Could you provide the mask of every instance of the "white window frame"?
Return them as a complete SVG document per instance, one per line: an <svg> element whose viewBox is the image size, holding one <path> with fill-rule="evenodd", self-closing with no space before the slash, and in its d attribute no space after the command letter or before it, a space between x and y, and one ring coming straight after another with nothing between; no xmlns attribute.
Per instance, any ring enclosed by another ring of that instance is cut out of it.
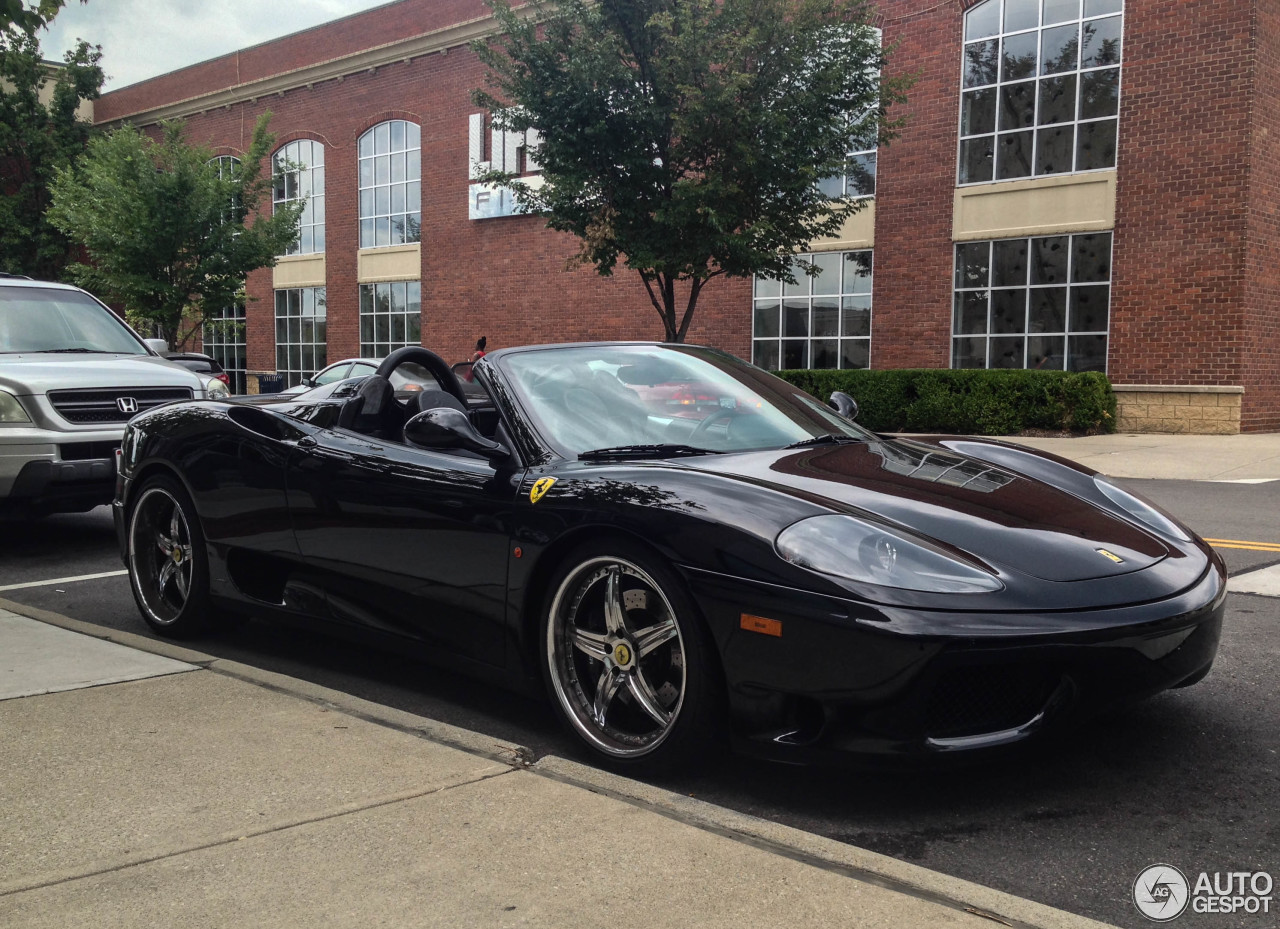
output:
<svg viewBox="0 0 1280 929"><path fill-rule="evenodd" d="M967 365L963 367L1053 370L1098 370L1071 366L1072 338L1103 338L1103 372L1109 357L1109 325L1114 266L1114 233L1109 231L1006 238L955 243L953 251L953 289L951 336L951 368L961 368L958 346L961 340L983 340L983 365ZM1063 281L1034 283L1032 272L1034 242L1049 242L1067 239L1068 259ZM994 247L999 244L1014 246L1019 242L1026 243L1026 264L1025 283L992 286ZM1079 280L1077 242L1100 235L1108 237L1106 280L1092 277ZM1062 329L1038 329L1033 326L1034 298L1037 291L1066 290ZM1023 291L1023 323L1019 332L992 332L997 293L1014 294ZM1099 296L1103 286L1106 290L1106 307L1102 314L1105 326L1088 328L1073 325L1078 299ZM961 280L960 248L988 247L986 281ZM966 295L972 295L975 302L985 296L985 322L983 332L957 332ZM993 365L992 339L1023 339L1021 365ZM1043 348L1052 340L1059 340L1060 354L1032 352L1032 341L1039 339Z"/></svg>
<svg viewBox="0 0 1280 929"><path fill-rule="evenodd" d="M957 186L962 186L1113 170L1118 147L1120 102L1122 98L1124 0L1079 0L1076 18L1044 23L1046 3L1052 4L1055 0L1036 0L1036 26L1006 22L1009 4L1018 4L1014 12L1032 0L986 0L969 8L963 16L956 163ZM1043 60L1045 37L1074 23L1082 29L1088 23L1116 21L1121 46L1117 61L1082 67L1078 39L1075 68L1046 73ZM1114 71L1116 102L1114 113L1082 117L1085 77ZM1004 88L1019 86L1029 87L1035 97L1032 124L1012 127L1002 125ZM1072 119L1042 122L1046 86L1074 76ZM970 48L993 40L996 44L995 82L966 85ZM1036 64L1033 74L1006 79L1003 50L1008 39L1023 44L1034 37ZM1105 144L1106 124L1111 125L1111 163L1082 167L1082 128L1098 126ZM1029 172L1002 174L1001 141L1026 132L1030 133ZM965 107L968 99L986 91L994 97L991 130L965 133ZM1042 145L1048 134L1071 130L1070 163L1067 167L1041 165ZM967 146L973 146L980 155L984 142L990 142L990 176L965 174ZM995 5L999 24L996 32L970 33L970 21L980 12L988 12Z"/></svg>
<svg viewBox="0 0 1280 929"><path fill-rule="evenodd" d="M325 287L279 289L275 291L276 372L285 376L285 387L293 387L327 366L327 293Z"/></svg>
<svg viewBox="0 0 1280 929"><path fill-rule="evenodd" d="M398 348L413 345L421 345L421 286L419 281L363 283L359 287L360 358L381 358Z"/></svg>
<svg viewBox="0 0 1280 929"><path fill-rule="evenodd" d="M281 205L301 200L305 202L299 225L299 236L286 250L285 255L320 254L325 253L325 177L324 144L320 141L303 138L286 143L272 156L273 176L272 204L274 213ZM287 171L286 166L294 166Z"/></svg>
<svg viewBox="0 0 1280 929"><path fill-rule="evenodd" d="M235 304L216 311L204 324L202 335L202 350L220 364L228 376L233 394L242 394L246 391L247 357L246 313L243 304Z"/></svg>
<svg viewBox="0 0 1280 929"><path fill-rule="evenodd" d="M421 129L416 123L397 119L383 122L366 131L358 140L358 203L360 248L384 247L415 243L421 241Z"/></svg>
<svg viewBox="0 0 1280 929"><path fill-rule="evenodd" d="M797 262L835 263L819 277L810 277L798 263L792 268L798 283L793 285L758 276L753 283L752 328L752 361L759 366L770 369L785 369L789 355L802 368L813 368L815 351L834 352L833 364L822 363L822 369L864 369L870 367L873 315L874 253L871 249L821 252L797 256ZM830 315L834 310L834 325Z"/></svg>

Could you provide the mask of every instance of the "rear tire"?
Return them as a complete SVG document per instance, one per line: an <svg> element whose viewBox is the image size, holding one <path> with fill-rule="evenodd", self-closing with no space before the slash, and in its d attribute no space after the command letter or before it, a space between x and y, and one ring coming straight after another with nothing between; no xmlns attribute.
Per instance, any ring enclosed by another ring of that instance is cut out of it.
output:
<svg viewBox="0 0 1280 929"><path fill-rule="evenodd" d="M552 700L567 730L604 766L628 772L661 773L692 764L720 739L722 691L710 640L693 602L673 570L642 547L619 540L577 549L565 560L552 579L542 618L540 646L542 671Z"/></svg>
<svg viewBox="0 0 1280 929"><path fill-rule="evenodd" d="M130 512L128 527L129 577L135 600L145 621L158 635L175 638L188 638L207 632L211 625L208 560L204 536L193 502L181 483L169 475L157 475L142 483Z"/></svg>

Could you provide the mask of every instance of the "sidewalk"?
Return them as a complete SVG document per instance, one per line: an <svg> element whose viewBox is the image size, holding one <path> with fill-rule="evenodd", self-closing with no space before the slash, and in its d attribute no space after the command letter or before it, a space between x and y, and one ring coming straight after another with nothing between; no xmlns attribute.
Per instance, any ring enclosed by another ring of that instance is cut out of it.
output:
<svg viewBox="0 0 1280 929"><path fill-rule="evenodd" d="M9 929L164 926L361 927L365 926L730 927L1031 927L1087 929L1099 923L856 848L555 758L529 763L527 750L307 683L0 600L0 733L0 924Z"/></svg>
<svg viewBox="0 0 1280 929"><path fill-rule="evenodd" d="M1216 481L1255 481L1280 479L1280 433L1255 433L1225 436L1138 434L1119 434L1062 438L1035 438L1013 437L1007 440L1069 458L1112 477Z"/></svg>

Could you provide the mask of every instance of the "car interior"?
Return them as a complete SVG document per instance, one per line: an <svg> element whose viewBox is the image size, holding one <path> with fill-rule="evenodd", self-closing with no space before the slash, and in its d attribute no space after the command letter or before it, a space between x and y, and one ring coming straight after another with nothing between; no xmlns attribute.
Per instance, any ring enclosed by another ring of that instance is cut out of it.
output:
<svg viewBox="0 0 1280 929"><path fill-rule="evenodd" d="M437 356L425 349L415 349L396 364L396 353L388 357L380 369L388 373L363 376L354 386L354 390L335 391L334 398L346 394L334 427L379 440L407 444L404 433L405 424L418 413L437 408L450 408L466 414L473 428L483 437L500 441L501 421L496 407L482 385L474 381L465 393L453 371ZM462 449L440 449L453 454L481 458L478 454ZM457 394L448 390L442 381L458 385Z"/></svg>

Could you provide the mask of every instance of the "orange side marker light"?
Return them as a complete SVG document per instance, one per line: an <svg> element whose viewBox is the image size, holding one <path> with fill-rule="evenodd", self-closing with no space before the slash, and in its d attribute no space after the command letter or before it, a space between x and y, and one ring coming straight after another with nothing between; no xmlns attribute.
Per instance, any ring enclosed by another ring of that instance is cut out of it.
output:
<svg viewBox="0 0 1280 929"><path fill-rule="evenodd" d="M777 620L744 613L740 617L740 627L745 630L775 637L782 637L782 623Z"/></svg>

